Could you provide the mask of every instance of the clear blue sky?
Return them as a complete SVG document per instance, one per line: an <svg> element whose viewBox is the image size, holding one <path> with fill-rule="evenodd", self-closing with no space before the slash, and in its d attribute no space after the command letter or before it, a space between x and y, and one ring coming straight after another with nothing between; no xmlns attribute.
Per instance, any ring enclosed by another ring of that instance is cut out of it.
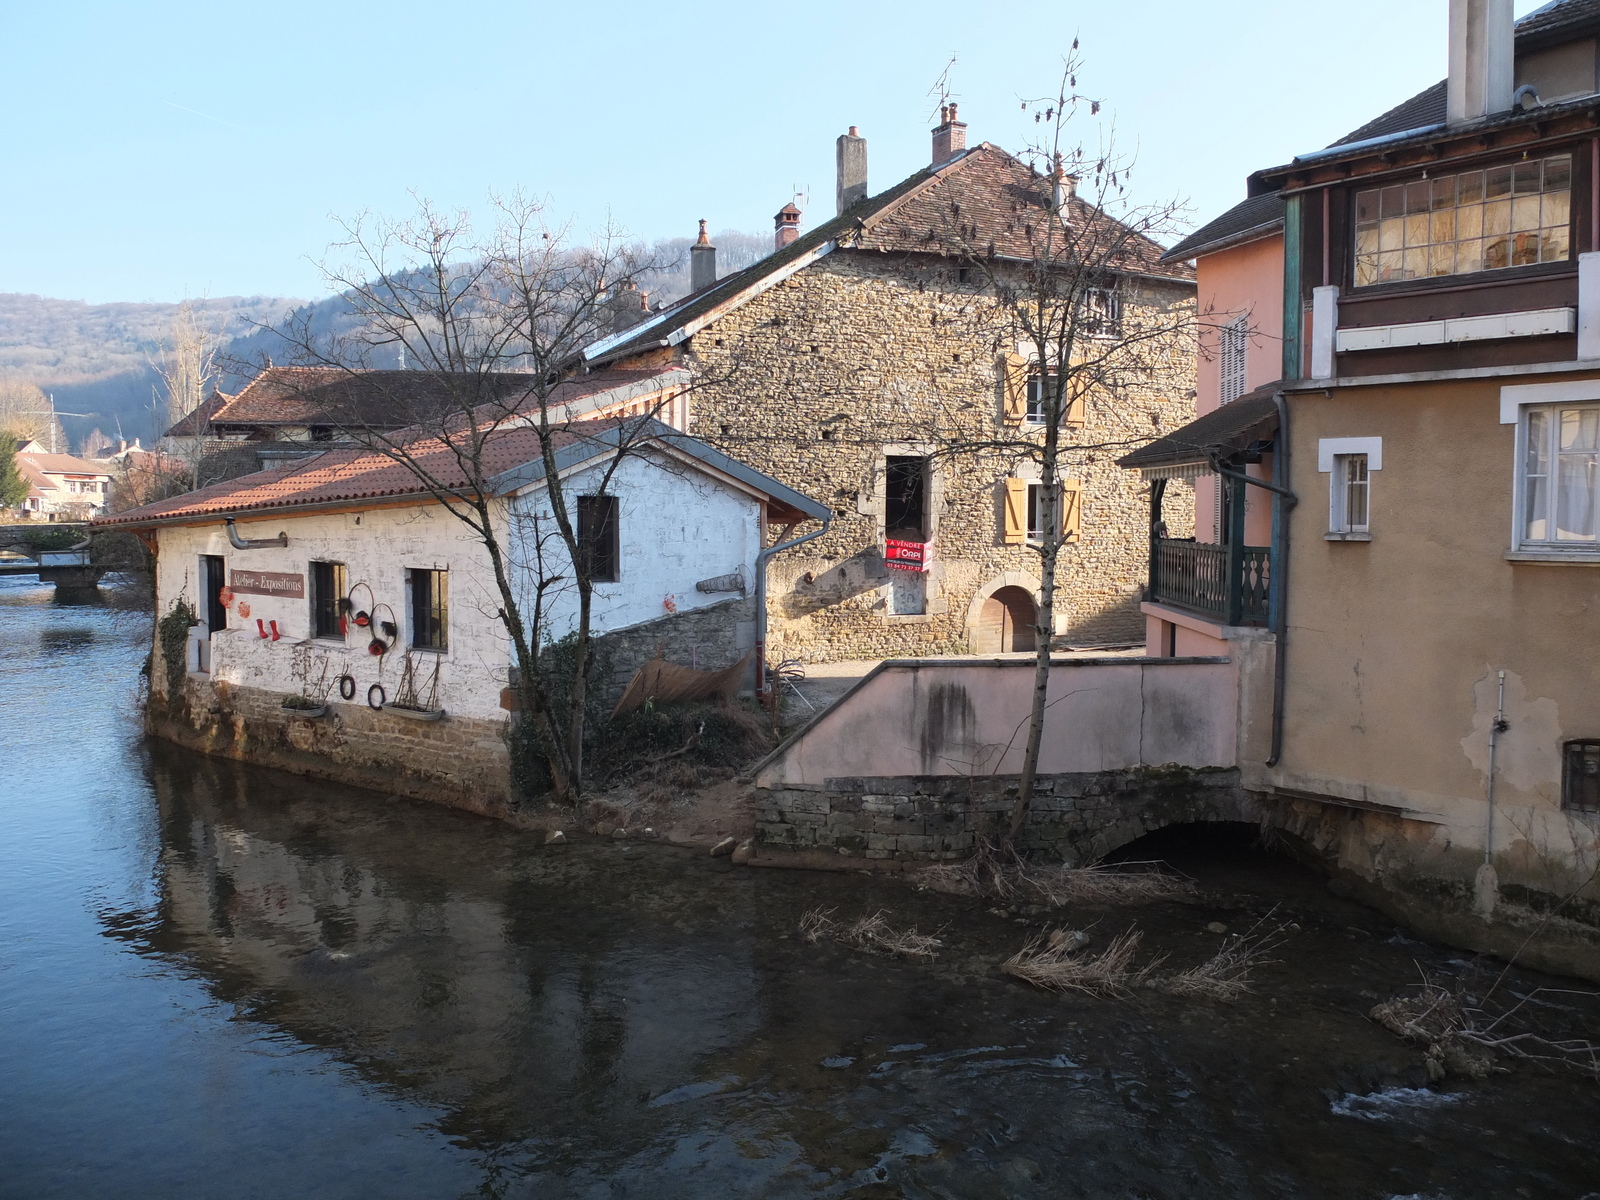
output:
<svg viewBox="0 0 1600 1200"><path fill-rule="evenodd" d="M1080 2L719 4L350 0L264 4L0 1L7 67L0 75L0 289L103 302L249 294L324 295L316 265L336 233L330 215L409 212L412 191L448 206L480 209L489 191L523 187L590 228L611 216L642 238L691 234L696 222L763 233L794 187L810 187L816 220L833 213L833 139L852 123L868 138L872 191L886 187L928 161L932 85L948 60L970 138L1019 149L1030 135L1018 98L1048 92L1075 33L1088 60L1080 86L1108 102L1123 145L1139 148L1134 186L1141 199L1186 198L1201 222L1240 198L1246 173L1331 141L1445 74L1447 0L1253 0ZM1519 17L1541 0L1517 0Z"/></svg>

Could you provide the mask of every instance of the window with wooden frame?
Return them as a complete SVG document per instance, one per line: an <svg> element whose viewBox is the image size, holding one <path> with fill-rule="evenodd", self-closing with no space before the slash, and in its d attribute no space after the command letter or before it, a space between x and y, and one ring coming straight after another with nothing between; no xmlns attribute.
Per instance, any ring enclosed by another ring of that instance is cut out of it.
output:
<svg viewBox="0 0 1600 1200"><path fill-rule="evenodd" d="M1392 282L1457 275L1570 260L1572 155L1561 154L1357 191L1355 198L1354 285L1360 287Z"/></svg>
<svg viewBox="0 0 1600 1200"><path fill-rule="evenodd" d="M1600 739L1581 739L1566 742L1564 746L1562 808L1600 814Z"/></svg>
<svg viewBox="0 0 1600 1200"><path fill-rule="evenodd" d="M410 646L415 649L443 652L448 651L448 571L443 569L425 569L415 568L408 572L410 599L411 633Z"/></svg>
<svg viewBox="0 0 1600 1200"><path fill-rule="evenodd" d="M312 624L313 638L342 639L345 635L341 625L340 603L347 593L345 565L334 562L314 561L309 564L310 569Z"/></svg>
<svg viewBox="0 0 1600 1200"><path fill-rule="evenodd" d="M1247 359L1248 339L1247 316L1241 315L1222 327L1219 333L1219 402L1225 404L1242 396L1247 390Z"/></svg>
<svg viewBox="0 0 1600 1200"><path fill-rule="evenodd" d="M1363 453L1335 454L1331 476L1330 517L1330 532L1345 533L1365 533L1370 531L1369 517L1370 479L1368 454Z"/></svg>
<svg viewBox="0 0 1600 1200"><path fill-rule="evenodd" d="M592 582L617 582L620 578L620 518L618 497L606 495L578 496L577 548L581 564Z"/></svg>
<svg viewBox="0 0 1600 1200"><path fill-rule="evenodd" d="M1114 287L1102 288L1091 288L1082 294L1079 328L1088 336L1112 337L1120 334L1122 326L1122 315L1119 292Z"/></svg>
<svg viewBox="0 0 1600 1200"><path fill-rule="evenodd" d="M1519 549L1592 550L1600 538L1600 403L1576 403L1529 406L1521 410L1519 437L1521 446L1517 474L1517 532Z"/></svg>
<svg viewBox="0 0 1600 1200"><path fill-rule="evenodd" d="M1002 539L1005 544L1043 544L1045 529L1045 485L1040 481L1009 477L1005 482ZM1063 543L1076 543L1081 537L1081 480L1069 479L1058 482L1059 509L1061 517L1061 537Z"/></svg>

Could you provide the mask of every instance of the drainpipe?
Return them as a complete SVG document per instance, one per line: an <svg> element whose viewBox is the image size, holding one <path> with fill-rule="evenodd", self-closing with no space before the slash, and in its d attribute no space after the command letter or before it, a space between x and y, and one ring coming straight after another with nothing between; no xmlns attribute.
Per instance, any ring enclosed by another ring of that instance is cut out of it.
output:
<svg viewBox="0 0 1600 1200"><path fill-rule="evenodd" d="M1508 729L1509 725L1504 716L1504 698L1506 671L1502 669L1498 673L1497 713L1490 730L1488 764L1486 831L1484 862L1486 866L1491 863L1493 848L1495 765L1498 735Z"/></svg>
<svg viewBox="0 0 1600 1200"><path fill-rule="evenodd" d="M767 580L766 569L768 560L778 554L821 536L830 530L833 516L824 517L821 529L762 550L758 552L755 568L756 582L756 691L758 696L764 695L766 690L765 659L767 624Z"/></svg>
<svg viewBox="0 0 1600 1200"><path fill-rule="evenodd" d="M287 533L281 532L276 537L247 539L240 536L237 531L234 518L225 518L225 524L231 545L239 550L272 547L287 547L288 543Z"/></svg>

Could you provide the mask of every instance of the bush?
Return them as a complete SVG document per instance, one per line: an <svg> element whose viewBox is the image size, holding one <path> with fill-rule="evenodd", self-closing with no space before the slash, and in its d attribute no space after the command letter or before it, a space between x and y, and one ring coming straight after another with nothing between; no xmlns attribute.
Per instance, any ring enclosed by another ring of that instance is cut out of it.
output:
<svg viewBox="0 0 1600 1200"><path fill-rule="evenodd" d="M199 622L196 613L184 598L179 598L158 623L158 635L166 672L167 694L170 700L177 693L186 674L188 630Z"/></svg>
<svg viewBox="0 0 1600 1200"><path fill-rule="evenodd" d="M88 536L88 531L81 528L59 526L51 528L25 531L24 542L33 551L52 551L69 549L84 541Z"/></svg>

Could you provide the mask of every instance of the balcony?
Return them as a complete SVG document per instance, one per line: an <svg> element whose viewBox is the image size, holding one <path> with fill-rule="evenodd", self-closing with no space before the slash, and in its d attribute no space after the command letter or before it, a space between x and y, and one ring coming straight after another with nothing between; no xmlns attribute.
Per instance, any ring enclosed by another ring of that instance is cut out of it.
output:
<svg viewBox="0 0 1600 1200"><path fill-rule="evenodd" d="M1269 616L1270 550L1265 547L1204 543L1191 540L1157 539L1153 540L1149 576L1151 601L1190 611L1232 626L1268 623Z"/></svg>

